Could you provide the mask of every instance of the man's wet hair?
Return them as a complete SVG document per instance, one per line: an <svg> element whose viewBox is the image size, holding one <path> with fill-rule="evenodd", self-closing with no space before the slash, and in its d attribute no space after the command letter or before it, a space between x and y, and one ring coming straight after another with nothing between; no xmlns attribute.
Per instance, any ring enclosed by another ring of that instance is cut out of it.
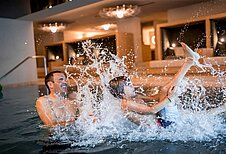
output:
<svg viewBox="0 0 226 154"><path fill-rule="evenodd" d="M54 71L53 71L49 73L45 76L45 85L50 93L50 89L47 83L49 82L53 82L54 84L54 80L53 77L55 73L63 73L64 75L64 72L58 70Z"/></svg>
<svg viewBox="0 0 226 154"><path fill-rule="evenodd" d="M125 94L124 90L124 86L131 84L131 82L129 78L125 76L120 76L116 77L109 81L109 88L110 92L113 96L117 98L122 99L124 94Z"/></svg>

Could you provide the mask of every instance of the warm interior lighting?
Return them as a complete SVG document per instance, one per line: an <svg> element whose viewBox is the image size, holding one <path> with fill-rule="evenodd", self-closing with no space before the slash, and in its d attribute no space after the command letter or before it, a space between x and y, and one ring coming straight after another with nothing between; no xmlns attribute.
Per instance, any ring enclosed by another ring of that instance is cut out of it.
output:
<svg viewBox="0 0 226 154"><path fill-rule="evenodd" d="M42 29L43 30L49 32L55 33L61 31L63 31L65 28L65 24L61 23L60 23L54 22L56 23L43 24Z"/></svg>
<svg viewBox="0 0 226 154"><path fill-rule="evenodd" d="M117 9L115 13L118 19L119 18L123 18L125 15L124 14L124 10L121 10Z"/></svg>
<svg viewBox="0 0 226 154"><path fill-rule="evenodd" d="M95 32L87 32L83 35L89 38L97 35L99 33Z"/></svg>
<svg viewBox="0 0 226 154"><path fill-rule="evenodd" d="M110 24L104 24L106 25L102 25L102 28L105 30L109 30L110 28Z"/></svg>
<svg viewBox="0 0 226 154"><path fill-rule="evenodd" d="M221 42L225 42L225 39L223 38L220 39Z"/></svg>
<svg viewBox="0 0 226 154"><path fill-rule="evenodd" d="M56 56L55 60L56 58L57 60L61 57L57 56Z"/></svg>
<svg viewBox="0 0 226 154"><path fill-rule="evenodd" d="M171 45L173 48L177 46L176 45L175 43L171 43L173 44Z"/></svg>
<svg viewBox="0 0 226 154"><path fill-rule="evenodd" d="M152 36L151 38L151 42L154 46L156 42L155 41L155 36Z"/></svg>
<svg viewBox="0 0 226 154"><path fill-rule="evenodd" d="M225 39L223 37L219 39L218 44L223 45L225 41Z"/></svg>
<svg viewBox="0 0 226 154"><path fill-rule="evenodd" d="M95 27L95 29L100 30L106 30L104 31L110 30L114 30L118 27L117 26L116 24L103 24L103 25Z"/></svg>
<svg viewBox="0 0 226 154"><path fill-rule="evenodd" d="M115 6L116 7L103 8L99 13L101 17L112 18L120 18L129 17L137 15L140 11L139 7L136 5L127 5L123 4L125 5Z"/></svg>

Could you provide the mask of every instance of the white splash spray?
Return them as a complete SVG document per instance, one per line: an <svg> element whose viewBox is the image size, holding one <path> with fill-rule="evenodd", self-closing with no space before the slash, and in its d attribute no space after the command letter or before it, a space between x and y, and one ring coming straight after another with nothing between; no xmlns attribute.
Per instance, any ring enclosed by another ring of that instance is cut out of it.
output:
<svg viewBox="0 0 226 154"><path fill-rule="evenodd" d="M223 80L225 81L225 72L217 71L210 65L202 65L202 71L206 69L211 70L211 74L217 77L217 80L221 86L217 88L208 88L204 87L202 81L198 79L191 79L185 78L177 91L174 101L177 105L179 110L178 120L167 128L160 128L155 124L155 115L139 115L134 113L135 116L141 119L141 125L138 126L127 119L121 110L120 105L120 100L118 100L111 95L108 90L108 81L114 77L124 75L133 78L133 74L138 77L137 73L128 73L124 60L112 54L105 54L106 49L101 49L101 46L88 41L83 43L84 54L88 56L90 61L88 65L84 66L76 65L67 65L65 71L71 82L71 86L76 86L78 91L76 100L74 101L81 105L80 116L74 124L64 128L60 127L55 128L52 139L64 143L69 143L73 146L85 146L94 147L99 144L106 143L104 144L120 143L124 141L142 141L144 142L154 140L189 141L208 141L214 138L218 138L219 135L225 137L226 133L225 115L217 116L208 113L209 110L225 103L226 93ZM144 88L141 86L136 90L140 93L145 93ZM148 87L154 92L158 91L158 88ZM152 75L148 75L147 78L152 77ZM158 77L160 81L162 77ZM93 115L89 115L92 111Z"/></svg>

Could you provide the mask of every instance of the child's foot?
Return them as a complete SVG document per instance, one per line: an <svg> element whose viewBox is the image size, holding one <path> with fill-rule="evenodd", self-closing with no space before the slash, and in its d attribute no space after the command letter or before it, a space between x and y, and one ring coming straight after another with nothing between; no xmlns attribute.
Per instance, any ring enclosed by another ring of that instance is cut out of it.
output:
<svg viewBox="0 0 226 154"><path fill-rule="evenodd" d="M198 62L199 58L200 60L200 55L196 52L195 52L189 47L185 44L186 43L181 42L182 47L185 52L186 57L187 57L193 60L193 62L196 62L194 63Z"/></svg>

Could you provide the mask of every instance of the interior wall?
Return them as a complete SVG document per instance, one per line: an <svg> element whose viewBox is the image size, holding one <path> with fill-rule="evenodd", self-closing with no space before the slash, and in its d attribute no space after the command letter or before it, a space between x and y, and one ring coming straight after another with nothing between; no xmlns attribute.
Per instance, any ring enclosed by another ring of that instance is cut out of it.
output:
<svg viewBox="0 0 226 154"><path fill-rule="evenodd" d="M77 32L69 31L65 31L64 34L64 41L68 41L69 42L73 41L74 43L74 41L87 40L90 38L99 36L104 35L108 35L108 33L106 32Z"/></svg>
<svg viewBox="0 0 226 154"><path fill-rule="evenodd" d="M48 45L57 44L55 43L62 42L64 40L64 36L62 32L53 33L49 32L41 32L43 33L39 33L35 34L35 43L36 51L36 55L46 56L45 50L45 46ZM43 68L44 64L43 66L43 61L42 59L38 59L37 62L37 67L39 68Z"/></svg>
<svg viewBox="0 0 226 154"><path fill-rule="evenodd" d="M201 17L216 14L226 12L226 1L224 0L214 0L212 1L200 3L193 5L188 6L174 9L169 10L168 13L168 22L172 22L177 20L190 19L190 20Z"/></svg>
<svg viewBox="0 0 226 154"><path fill-rule="evenodd" d="M131 18L120 20L119 20L117 24L118 28L118 32L122 33L126 32L127 33L132 33L133 35L134 47L133 49L136 57L135 61L136 63L141 62L143 61L142 56L142 46L141 29L141 23L139 18L137 17L133 17L135 18Z"/></svg>
<svg viewBox="0 0 226 154"><path fill-rule="evenodd" d="M34 38L33 29L33 23L29 21L23 21L11 19L0 18L0 43L0 77L1 77L5 74L11 69L17 65L28 56L34 56L35 54ZM28 82L32 82L37 81L37 76L36 61L33 59L29 59L24 63L7 76L1 80L0 79L0 84L4 85L7 84L14 84Z"/></svg>

